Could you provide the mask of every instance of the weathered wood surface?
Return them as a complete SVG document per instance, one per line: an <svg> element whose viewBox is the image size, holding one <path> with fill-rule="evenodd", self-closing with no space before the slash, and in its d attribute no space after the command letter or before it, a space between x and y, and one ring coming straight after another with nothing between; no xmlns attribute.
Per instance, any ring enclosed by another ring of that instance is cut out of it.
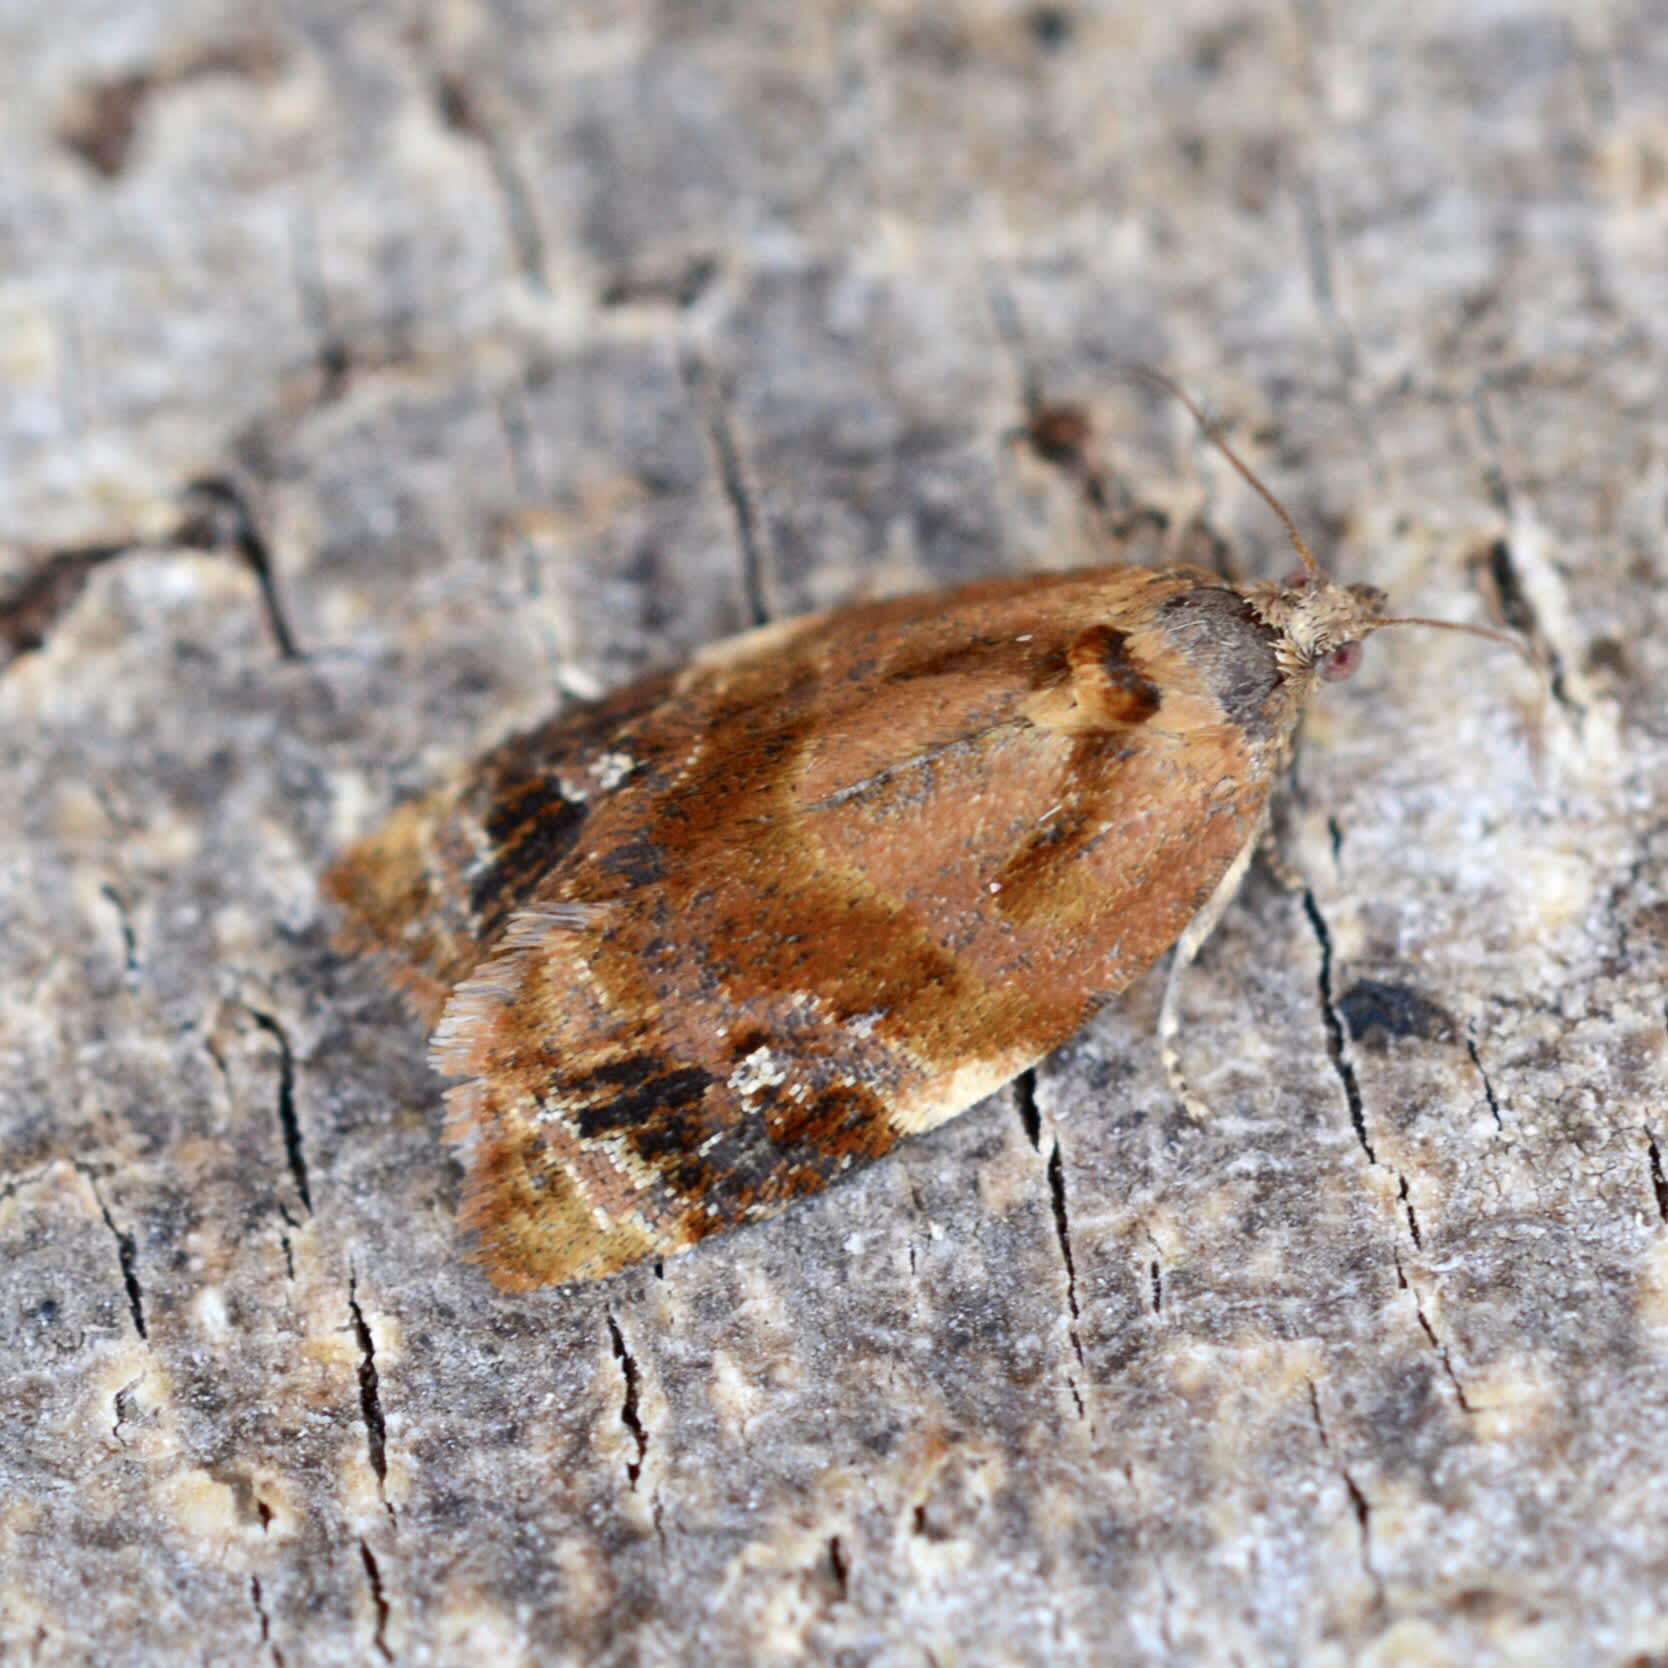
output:
<svg viewBox="0 0 1668 1668"><path fill-rule="evenodd" d="M1650 0L1590 6L962 5L142 3L0 7L0 637L0 1491L0 1660L36 1663L1647 1663L1668 1653L1668 1095L1664 1085L1668 715L1664 578L1668 13ZM1185 1056L1216 1117L1196 1128L1173 1110L1158 1068L1151 983L1012 1092L777 1222L599 1287L505 1298L462 1258L425 1039L369 971L333 957L316 873L397 796L572 690L611 684L749 622L866 592L1093 556L1121 518L1138 552L1192 546L1255 571L1288 562L1265 513L1165 408L1109 379L1123 358L1162 363L1208 395L1338 570L1418 611L1531 625L1559 671L1537 775L1525 675L1486 645L1412 631L1374 641L1364 675L1321 701L1285 833L1308 900L1255 878L1190 980ZM1111 509L1011 439L1033 396L1089 410Z"/></svg>

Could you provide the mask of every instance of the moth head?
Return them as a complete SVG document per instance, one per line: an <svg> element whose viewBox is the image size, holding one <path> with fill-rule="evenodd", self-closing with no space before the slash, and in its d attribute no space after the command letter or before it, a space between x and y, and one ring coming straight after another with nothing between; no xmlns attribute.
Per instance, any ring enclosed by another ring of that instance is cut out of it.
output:
<svg viewBox="0 0 1668 1668"><path fill-rule="evenodd" d="M1384 592L1370 585L1340 585L1317 570L1302 569L1277 582L1254 585L1245 593L1258 614L1277 634L1275 653L1283 673L1290 678L1340 681L1352 675L1361 663L1364 640L1387 621L1385 614L1387 598Z"/></svg>
<svg viewBox="0 0 1668 1668"><path fill-rule="evenodd" d="M1532 651L1517 638L1485 627L1419 617L1388 615L1386 593L1366 584L1343 585L1332 580L1319 566L1288 511L1219 433L1193 399L1169 377L1145 367L1127 367L1127 373L1172 395L1190 412L1204 435L1277 515L1303 565L1283 581L1254 584L1244 592L1256 613L1276 632L1275 655L1283 674L1307 691L1316 678L1330 682L1347 679L1361 665L1363 641L1375 631L1391 626L1417 626L1464 633L1497 642L1514 650L1540 675L1541 667Z"/></svg>
<svg viewBox="0 0 1668 1668"><path fill-rule="evenodd" d="M1274 654L1283 674L1309 690L1316 679L1334 683L1350 677L1361 664L1364 642L1372 633L1388 627L1415 626L1462 633L1504 644L1522 657L1539 676L1541 668L1529 648L1516 638L1484 627L1419 617L1389 615L1387 594L1367 584L1339 585L1318 568L1288 521L1288 534L1311 565L1279 582L1253 585L1245 593L1254 610L1277 634Z"/></svg>

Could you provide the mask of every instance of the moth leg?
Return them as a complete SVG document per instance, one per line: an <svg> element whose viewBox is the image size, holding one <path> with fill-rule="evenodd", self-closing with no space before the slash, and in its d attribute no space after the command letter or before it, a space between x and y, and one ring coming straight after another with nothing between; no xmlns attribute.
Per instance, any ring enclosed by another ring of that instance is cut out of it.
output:
<svg viewBox="0 0 1668 1668"><path fill-rule="evenodd" d="M1263 838L1267 825L1265 818L1251 834L1201 910L1191 920L1174 947L1158 1018L1158 1035L1162 1065L1173 1094L1189 1116L1201 1122L1208 1116L1208 1107L1190 1091L1175 1040L1179 1030L1179 995L1182 976L1196 957L1240 887L1251 862Z"/></svg>
<svg viewBox="0 0 1668 1668"><path fill-rule="evenodd" d="M1286 856L1280 845L1280 838L1272 818L1265 822L1257 840L1256 854L1279 886L1289 893L1299 893L1306 890L1307 883L1303 875Z"/></svg>

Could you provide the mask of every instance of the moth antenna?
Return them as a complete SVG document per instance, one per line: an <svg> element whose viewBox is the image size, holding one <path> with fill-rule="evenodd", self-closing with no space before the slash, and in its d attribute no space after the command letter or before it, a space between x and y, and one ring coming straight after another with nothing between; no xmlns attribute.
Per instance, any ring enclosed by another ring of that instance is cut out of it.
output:
<svg viewBox="0 0 1668 1668"><path fill-rule="evenodd" d="M1473 625L1424 617L1377 617L1362 622L1367 629L1378 629L1395 626L1417 626L1471 635L1501 644L1513 650L1539 675L1544 675L1544 668L1540 659L1520 638L1494 629Z"/></svg>
<svg viewBox="0 0 1668 1668"><path fill-rule="evenodd" d="M1118 374L1155 386L1180 402L1192 416L1204 436L1227 460L1237 472L1274 512L1309 574L1320 578L1321 569L1299 531L1291 515L1272 492L1219 433L1215 424L1185 390L1167 375L1144 365L1133 364L1120 367Z"/></svg>
<svg viewBox="0 0 1668 1668"><path fill-rule="evenodd" d="M1367 629L1376 629L1393 626L1418 626L1470 635L1504 645L1517 653L1536 676L1538 693L1535 711L1528 723L1528 744L1531 767L1537 782L1541 781L1544 762L1545 724L1553 688L1544 659L1520 638L1489 628L1425 617L1378 617L1362 622Z"/></svg>

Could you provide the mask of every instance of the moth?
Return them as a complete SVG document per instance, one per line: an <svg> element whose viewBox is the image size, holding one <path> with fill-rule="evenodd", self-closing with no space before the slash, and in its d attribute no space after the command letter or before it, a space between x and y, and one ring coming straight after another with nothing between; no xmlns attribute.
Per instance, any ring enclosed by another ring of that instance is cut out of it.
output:
<svg viewBox="0 0 1668 1668"><path fill-rule="evenodd" d="M513 1291L606 1275L770 1215L963 1110L1066 1042L1098 1007L1176 947L1159 1026L1167 1071L1191 1105L1175 1056L1176 982L1242 881L1312 692L1356 669L1365 638L1388 625L1425 624L1515 642L1484 628L1388 617L1383 592L1327 578L1284 511L1179 388L1153 373L1280 516L1303 567L1286 580L1237 585L1206 569L1113 567L990 579L952 590L869 602L761 628L508 740L348 851L325 877L354 947L378 952L432 1029L432 1064L450 1079L447 1131L467 1165L461 1217L492 1280Z"/></svg>

